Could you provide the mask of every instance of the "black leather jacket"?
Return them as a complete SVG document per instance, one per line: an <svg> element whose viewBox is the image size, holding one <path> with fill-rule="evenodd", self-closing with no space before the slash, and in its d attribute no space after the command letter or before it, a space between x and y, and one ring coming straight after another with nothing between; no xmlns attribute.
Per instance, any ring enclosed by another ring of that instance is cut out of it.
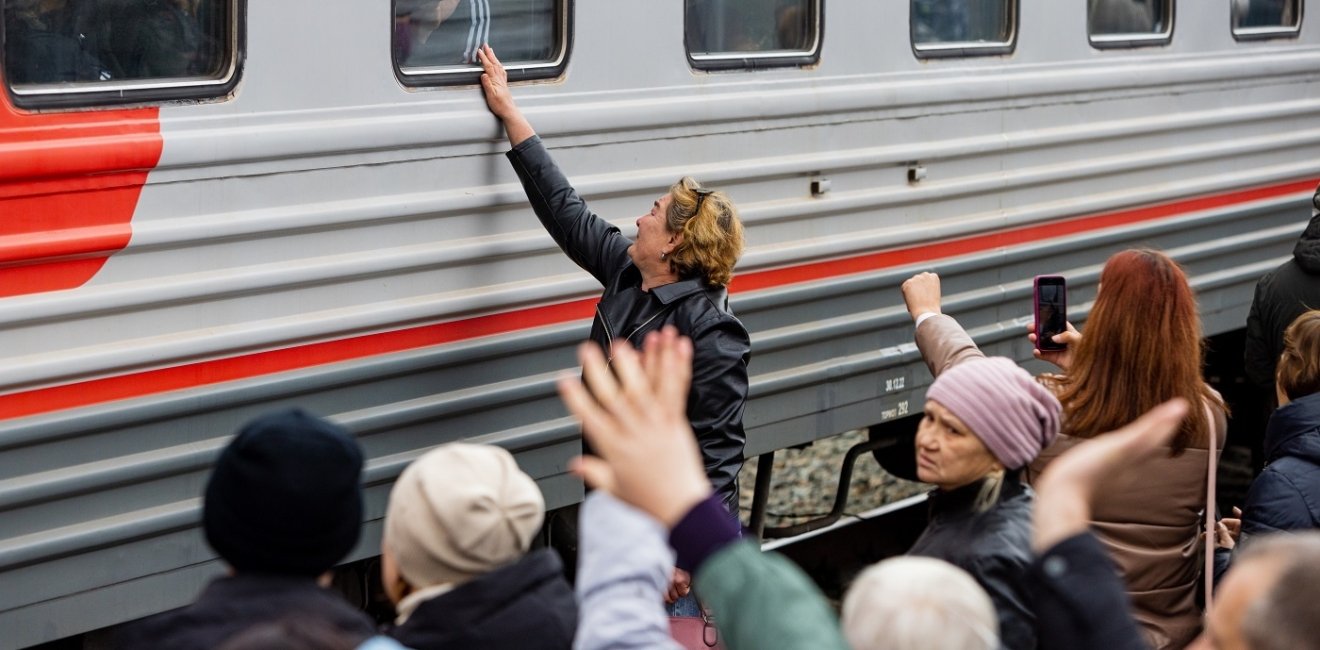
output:
<svg viewBox="0 0 1320 650"><path fill-rule="evenodd" d="M1012 471L1005 475L998 501L986 510L977 512L974 505L984 481L979 481L951 491L935 490L929 494L930 523L907 554L941 559L968 571L986 591L996 608L1002 646L1011 650L1031 650L1037 647L1035 609L1028 594L1027 573L1032 561L1031 538L1031 511L1034 493L1020 482L1020 472Z"/></svg>
<svg viewBox="0 0 1320 650"><path fill-rule="evenodd" d="M686 411L700 447L708 477L727 508L736 514L738 505L738 473L742 464L746 438L742 422L748 387L747 365L751 354L748 331L729 310L727 289L707 284L702 278L690 278L642 292L640 274L627 253L631 242L615 227L591 212L557 167L538 137L532 136L507 154L540 221L565 253L604 286L589 337L608 351L612 341L625 340L639 347L646 334L670 324L692 340L694 345L693 376Z"/></svg>

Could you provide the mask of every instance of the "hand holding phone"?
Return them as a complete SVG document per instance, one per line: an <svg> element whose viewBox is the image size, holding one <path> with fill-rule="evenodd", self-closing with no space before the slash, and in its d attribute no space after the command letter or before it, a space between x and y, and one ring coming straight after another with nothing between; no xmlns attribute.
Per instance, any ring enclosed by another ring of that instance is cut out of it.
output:
<svg viewBox="0 0 1320 650"><path fill-rule="evenodd" d="M1067 348L1066 344L1054 341L1053 337L1067 331L1066 285L1063 276L1037 276L1034 280L1034 304L1036 348L1041 351L1061 351Z"/></svg>

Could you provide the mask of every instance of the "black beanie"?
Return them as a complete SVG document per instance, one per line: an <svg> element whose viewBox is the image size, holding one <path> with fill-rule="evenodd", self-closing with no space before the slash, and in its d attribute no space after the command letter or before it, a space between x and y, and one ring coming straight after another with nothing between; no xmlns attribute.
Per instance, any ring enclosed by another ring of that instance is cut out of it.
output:
<svg viewBox="0 0 1320 650"><path fill-rule="evenodd" d="M219 456L205 491L203 521L207 541L234 569L244 572L315 576L329 570L351 550L358 540L363 511L360 481L363 459L355 439L344 428L294 408L265 415L247 424Z"/></svg>

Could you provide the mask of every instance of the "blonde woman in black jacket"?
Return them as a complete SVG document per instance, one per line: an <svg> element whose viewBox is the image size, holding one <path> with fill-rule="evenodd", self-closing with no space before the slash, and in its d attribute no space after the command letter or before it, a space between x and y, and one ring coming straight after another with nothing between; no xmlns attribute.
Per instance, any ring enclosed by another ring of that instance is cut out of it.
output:
<svg viewBox="0 0 1320 650"><path fill-rule="evenodd" d="M594 214L569 183L511 97L505 71L488 45L480 51L484 70L482 84L489 109L502 123L513 149L507 154L540 221L566 254L604 286L589 336L608 354L611 343L624 340L639 348L646 334L669 324L694 342L693 378L687 409L712 486L732 515L738 508L737 476L742 464L745 435L742 421L748 386L747 364L750 356L750 340L746 329L729 309L727 287L743 247L742 227L735 207L725 194L708 190L684 176L652 204L648 212L637 219L637 237L631 241L614 226Z"/></svg>

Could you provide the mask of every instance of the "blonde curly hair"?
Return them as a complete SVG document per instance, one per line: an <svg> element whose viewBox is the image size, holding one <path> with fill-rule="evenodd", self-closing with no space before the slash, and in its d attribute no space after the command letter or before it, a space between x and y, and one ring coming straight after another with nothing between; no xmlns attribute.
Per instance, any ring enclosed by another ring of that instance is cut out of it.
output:
<svg viewBox="0 0 1320 650"><path fill-rule="evenodd" d="M701 276L709 285L726 286L732 278L734 267L744 249L743 229L736 207L725 193L706 189L690 177L685 176L670 187L671 202L666 212L666 225L670 232L682 234L682 240L668 256L670 267L681 277Z"/></svg>

